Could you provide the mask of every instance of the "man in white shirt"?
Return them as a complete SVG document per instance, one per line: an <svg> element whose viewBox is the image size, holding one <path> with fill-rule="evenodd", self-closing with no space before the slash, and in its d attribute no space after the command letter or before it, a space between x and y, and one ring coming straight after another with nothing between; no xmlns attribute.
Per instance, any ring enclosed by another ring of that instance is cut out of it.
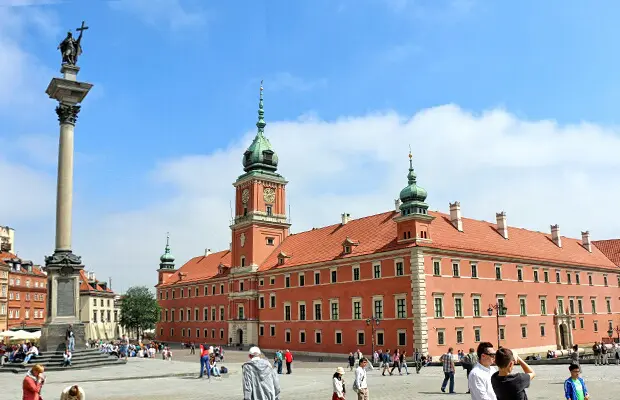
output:
<svg viewBox="0 0 620 400"><path fill-rule="evenodd" d="M357 400L369 400L368 388L367 381L366 368L368 364L368 360L362 356L359 360L359 365L356 369L355 374L355 380L353 384L353 388L357 393Z"/></svg>
<svg viewBox="0 0 620 400"><path fill-rule="evenodd" d="M469 375L468 382L472 400L497 400L496 396L491 383L491 377L497 370L497 368L493 366L495 355L495 350L490 342L481 342L477 347L478 362L474 367Z"/></svg>

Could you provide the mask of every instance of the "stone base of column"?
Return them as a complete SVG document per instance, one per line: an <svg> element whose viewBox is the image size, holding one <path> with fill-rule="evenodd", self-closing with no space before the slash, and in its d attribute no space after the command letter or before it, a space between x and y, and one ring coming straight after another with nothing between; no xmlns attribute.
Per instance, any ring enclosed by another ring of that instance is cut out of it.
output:
<svg viewBox="0 0 620 400"><path fill-rule="evenodd" d="M85 325L82 323L72 323L74 324L64 323L46 323L42 328L40 342L40 351L46 353L64 352L66 348L66 332L71 324L75 340L75 349L85 349Z"/></svg>

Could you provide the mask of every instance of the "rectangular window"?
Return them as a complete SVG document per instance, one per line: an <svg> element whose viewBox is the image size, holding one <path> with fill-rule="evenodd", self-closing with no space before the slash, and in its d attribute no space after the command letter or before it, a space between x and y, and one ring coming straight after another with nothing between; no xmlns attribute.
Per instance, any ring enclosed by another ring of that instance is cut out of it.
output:
<svg viewBox="0 0 620 400"><path fill-rule="evenodd" d="M360 267L353 267L352 271L353 273L353 281L359 281L360 279Z"/></svg>
<svg viewBox="0 0 620 400"><path fill-rule="evenodd" d="M463 333L462 329L458 329L456 332L456 340L457 344L462 344L463 342Z"/></svg>
<svg viewBox="0 0 620 400"><path fill-rule="evenodd" d="M519 281L523 281L523 273L522 269L518 268L520 269L517 269L517 280Z"/></svg>
<svg viewBox="0 0 620 400"><path fill-rule="evenodd" d="M259 286L264 286L264 279L260 278L262 279L259 279Z"/></svg>
<svg viewBox="0 0 620 400"><path fill-rule="evenodd" d="M583 314L583 304L582 299L578 299L577 302L578 310L579 314Z"/></svg>
<svg viewBox="0 0 620 400"><path fill-rule="evenodd" d="M215 321L217 317L216 313L218 312L216 310L214 306L212 309L212 321ZM221 310L221 315L223 312L223 310ZM223 321L223 318L222 319Z"/></svg>
<svg viewBox="0 0 620 400"><path fill-rule="evenodd" d="M203 336L204 338L208 338L208 329L204 329L203 332Z"/></svg>
<svg viewBox="0 0 620 400"><path fill-rule="evenodd" d="M376 332L376 341L377 345L383 346L384 344L384 333L383 331L380 331Z"/></svg>
<svg viewBox="0 0 620 400"><path fill-rule="evenodd" d="M567 274L567 284L571 284L572 283L571 280L571 275L568 271Z"/></svg>
<svg viewBox="0 0 620 400"><path fill-rule="evenodd" d="M342 332L340 331L336 331L335 334L335 344L342 344Z"/></svg>
<svg viewBox="0 0 620 400"><path fill-rule="evenodd" d="M525 298L521 298L519 299L520 309L520 314L521 316L525 316L527 315L526 304L526 300Z"/></svg>
<svg viewBox="0 0 620 400"><path fill-rule="evenodd" d="M477 343L481 341L481 329L479 327L475 327L477 328L474 328L474 339Z"/></svg>
<svg viewBox="0 0 620 400"><path fill-rule="evenodd" d="M579 273L575 273L575 282L578 286L580 283L580 277Z"/></svg>
<svg viewBox="0 0 620 400"><path fill-rule="evenodd" d="M539 282L538 270L534 270L533 273L534 282Z"/></svg>
<svg viewBox="0 0 620 400"><path fill-rule="evenodd" d="M475 317L479 317L481 316L480 303L480 299L478 298L474 298L473 301L473 316Z"/></svg>
<svg viewBox="0 0 620 400"><path fill-rule="evenodd" d="M558 304L558 310L562 315L564 312L563 301L564 300L560 298L557 300Z"/></svg>
<svg viewBox="0 0 620 400"><path fill-rule="evenodd" d="M357 300L353 302L353 319L359 320L360 318L361 320L361 301L359 300Z"/></svg>
<svg viewBox="0 0 620 400"><path fill-rule="evenodd" d="M580 318L579 320L580 324L580 329L584 329L584 318Z"/></svg>
<svg viewBox="0 0 620 400"><path fill-rule="evenodd" d="M398 346L404 347L405 345L406 347L406 331L403 330L399 330L397 333L397 339Z"/></svg>
<svg viewBox="0 0 620 400"><path fill-rule="evenodd" d="M374 266L373 264L374 278L376 279L381 278L381 264L375 264Z"/></svg>
<svg viewBox="0 0 620 400"><path fill-rule="evenodd" d="M320 283L320 272L318 271L317 270L314 274L314 283L315 285L319 285Z"/></svg>
<svg viewBox="0 0 620 400"><path fill-rule="evenodd" d="M540 326L540 333L541 337L544 337L546 332L545 331L545 326L546 325L542 324Z"/></svg>
<svg viewBox="0 0 620 400"><path fill-rule="evenodd" d="M383 319L383 300L374 300L374 317L378 319Z"/></svg>
<svg viewBox="0 0 620 400"><path fill-rule="evenodd" d="M594 332L598 332L598 321L594 321Z"/></svg>
<svg viewBox="0 0 620 400"><path fill-rule="evenodd" d="M606 299L606 303L607 313L612 313L611 306L611 299Z"/></svg>
<svg viewBox="0 0 620 400"><path fill-rule="evenodd" d="M305 276L302 272L302 274L300 274L298 278L299 280L299 286L301 287L305 286Z"/></svg>
<svg viewBox="0 0 620 400"><path fill-rule="evenodd" d="M267 237L266 240L266 245L271 246L275 245L274 244L274 238L272 237Z"/></svg>
<svg viewBox="0 0 620 400"><path fill-rule="evenodd" d="M591 299L591 302L592 314L596 314L596 301L595 299Z"/></svg>
<svg viewBox="0 0 620 400"><path fill-rule="evenodd" d="M288 288L290 287L290 276L286 275L285 278L285 287Z"/></svg>
<svg viewBox="0 0 620 400"><path fill-rule="evenodd" d="M406 318L407 317L406 308L406 299L404 298L400 298L398 299L397 300L397 318L402 319Z"/></svg>
<svg viewBox="0 0 620 400"><path fill-rule="evenodd" d="M499 307L499 315L501 316L505 316L506 314L504 310L505 308L504 299L502 298L498 298L497 301L497 303Z"/></svg>
<svg viewBox="0 0 620 400"><path fill-rule="evenodd" d="M317 344L321 344L322 342L322 332L320 331L315 331L315 343Z"/></svg>
<svg viewBox="0 0 620 400"><path fill-rule="evenodd" d="M285 321L291 321L291 306L289 305L285 305L284 307L285 315L284 317Z"/></svg>
<svg viewBox="0 0 620 400"><path fill-rule="evenodd" d="M435 318L443 318L443 309L442 298L440 297L435 297L434 301L435 313Z"/></svg>
<svg viewBox="0 0 620 400"><path fill-rule="evenodd" d="M275 285L275 277L270 277L270 285Z"/></svg>
<svg viewBox="0 0 620 400"><path fill-rule="evenodd" d="M271 337L275 337L276 335L276 329L275 325L270 325L270 335Z"/></svg>
<svg viewBox="0 0 620 400"><path fill-rule="evenodd" d="M569 308L570 314L575 314L575 308L574 299L569 299Z"/></svg>
<svg viewBox="0 0 620 400"><path fill-rule="evenodd" d="M441 274L440 260L434 260L433 263L433 275L438 276L442 275Z"/></svg>
<svg viewBox="0 0 620 400"><path fill-rule="evenodd" d="M266 205L266 210L267 216L272 216L273 214L272 209L272 205Z"/></svg>
<svg viewBox="0 0 620 400"><path fill-rule="evenodd" d="M330 306L331 308L331 320L338 320L339 318L339 310L338 303L336 302L331 302Z"/></svg>
<svg viewBox="0 0 620 400"><path fill-rule="evenodd" d="M556 283L559 283L557 284L561 283L561 275L559 271L556 271Z"/></svg>
<svg viewBox="0 0 620 400"><path fill-rule="evenodd" d="M437 333L437 341L438 345L444 345L445 343L445 332L442 330L438 330Z"/></svg>
<svg viewBox="0 0 620 400"><path fill-rule="evenodd" d="M504 327L500 327L499 332L500 340L505 340L505 329Z"/></svg>
<svg viewBox="0 0 620 400"><path fill-rule="evenodd" d="M357 344L360 345L364 345L365 343L365 335L363 331L358 331L357 334Z"/></svg>
<svg viewBox="0 0 620 400"><path fill-rule="evenodd" d="M320 321L322 318L321 312L322 310L322 304L320 303L315 303L314 306L314 320Z"/></svg>
<svg viewBox="0 0 620 400"><path fill-rule="evenodd" d="M301 321L305 321L306 319L306 308L305 304L300 304L299 307L299 320Z"/></svg>
<svg viewBox="0 0 620 400"><path fill-rule="evenodd" d="M462 298L460 298L458 297L454 299L455 311L455 317L459 318L463 317L462 306Z"/></svg>
<svg viewBox="0 0 620 400"><path fill-rule="evenodd" d="M259 298L259 307L260 309L264 309L265 307L265 301L264 296L261 295Z"/></svg>
<svg viewBox="0 0 620 400"><path fill-rule="evenodd" d="M288 328L286 331L285 329L285 341L286 343L290 343L291 341L291 332Z"/></svg>
<svg viewBox="0 0 620 400"><path fill-rule="evenodd" d="M458 262L453 262L452 265L453 273L453 277L460 277L460 266Z"/></svg>
<svg viewBox="0 0 620 400"><path fill-rule="evenodd" d="M478 277L477 264L472 263L471 266L471 276L472 278L476 278Z"/></svg>
<svg viewBox="0 0 620 400"><path fill-rule="evenodd" d="M221 284L220 287L220 294L224 294L224 284Z"/></svg>
<svg viewBox="0 0 620 400"><path fill-rule="evenodd" d="M497 264L495 266L495 276L496 280L501 280L502 278L502 276L501 265Z"/></svg>
<svg viewBox="0 0 620 400"><path fill-rule="evenodd" d="M575 319L571 319L571 323L572 329L576 329L576 326Z"/></svg>
<svg viewBox="0 0 620 400"><path fill-rule="evenodd" d="M588 275L588 282L590 286L593 286L593 279L592 275Z"/></svg>
<svg viewBox="0 0 620 400"><path fill-rule="evenodd" d="M306 341L305 334L305 330L304 332L303 330L299 332L299 339L300 343L305 343Z"/></svg>
<svg viewBox="0 0 620 400"><path fill-rule="evenodd" d="M544 282L547 283L549 283L549 275L548 271L543 271L544 278Z"/></svg>
<svg viewBox="0 0 620 400"><path fill-rule="evenodd" d="M604 282L604 286L608 286L608 280L607 275L605 275L603 276Z"/></svg>
<svg viewBox="0 0 620 400"><path fill-rule="evenodd" d="M336 283L337 281L337 271L338 270L334 269L332 270L331 271L331 283Z"/></svg>
<svg viewBox="0 0 620 400"><path fill-rule="evenodd" d="M261 325L259 327L259 336L264 336L264 327L265 326Z"/></svg>
<svg viewBox="0 0 620 400"><path fill-rule="evenodd" d="M270 294L270 308L275 308L276 306L276 295L274 294Z"/></svg>
<svg viewBox="0 0 620 400"><path fill-rule="evenodd" d="M401 261L397 262L396 263L396 276L400 276L404 275L404 269L403 262L399 262Z"/></svg>

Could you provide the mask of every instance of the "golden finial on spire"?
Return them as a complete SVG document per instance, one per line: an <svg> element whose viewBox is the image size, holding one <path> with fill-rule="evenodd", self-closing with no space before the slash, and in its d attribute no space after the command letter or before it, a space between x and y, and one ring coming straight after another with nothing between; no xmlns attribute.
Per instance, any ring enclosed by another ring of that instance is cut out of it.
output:
<svg viewBox="0 0 620 400"><path fill-rule="evenodd" d="M409 159L412 159L412 154L411 145L409 145L409 153L408 155Z"/></svg>

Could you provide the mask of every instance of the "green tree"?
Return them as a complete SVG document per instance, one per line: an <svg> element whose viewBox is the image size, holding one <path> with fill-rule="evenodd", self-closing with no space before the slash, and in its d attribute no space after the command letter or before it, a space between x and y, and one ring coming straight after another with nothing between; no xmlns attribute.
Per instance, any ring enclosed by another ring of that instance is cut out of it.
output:
<svg viewBox="0 0 620 400"><path fill-rule="evenodd" d="M160 318L160 309L155 296L147 287L144 286L130 287L122 298L121 307L120 324L129 331L136 331L136 338L145 330L153 329Z"/></svg>

